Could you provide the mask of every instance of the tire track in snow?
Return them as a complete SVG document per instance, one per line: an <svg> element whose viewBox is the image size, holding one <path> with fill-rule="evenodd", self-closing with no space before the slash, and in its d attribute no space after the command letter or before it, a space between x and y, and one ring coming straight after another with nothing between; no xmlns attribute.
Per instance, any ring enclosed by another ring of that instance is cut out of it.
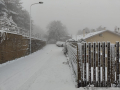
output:
<svg viewBox="0 0 120 90"><path fill-rule="evenodd" d="M30 66L26 68L24 68L12 75L6 79L2 82L1 81L0 86L4 86L3 87L7 84L12 82L12 80L18 79L21 74L23 74L23 72L26 72L31 70L31 68L32 70L34 66L34 69L38 68L38 65L36 64L44 63L48 62L46 61L49 60L49 57L44 57L42 58L38 58L38 61ZM31 79L34 75L35 77L35 74L38 74L36 73L40 70L36 70L38 71L34 71L36 72L32 75L30 77ZM43 53L46 54L47 52L47 54L51 52L51 49L46 52ZM16 90L17 88L13 89L8 89L11 90ZM29 78L27 81L30 80ZM12 87L13 86L9 87L12 88ZM52 56L51 55L51 57L52 57ZM47 58L48 58L48 59L47 60ZM42 60L39 60L40 59ZM35 68L35 66L36 66L36 67ZM16 83L17 83L17 82L16 81ZM24 83L24 82L23 81L23 83ZM19 86L18 85L18 87L19 87Z"/></svg>
<svg viewBox="0 0 120 90"><path fill-rule="evenodd" d="M5 83L6 82L10 80L8 79L12 79L11 78L16 76L17 75L22 72L24 72L28 70L29 70L39 62L41 61L38 60L37 62L33 64L28 68L26 68L26 67L17 72L9 77L7 79L0 83L0 85ZM44 59L44 58L43 57L43 59Z"/></svg>
<svg viewBox="0 0 120 90"><path fill-rule="evenodd" d="M38 77L40 77L38 76L42 73L42 69L43 71L45 67L46 69L46 64L45 66L46 62L47 62L51 59L50 58L54 56L55 55L53 55L49 57L39 70L34 73L24 84L17 89L18 90L28 90L29 88L34 82L37 78Z"/></svg>

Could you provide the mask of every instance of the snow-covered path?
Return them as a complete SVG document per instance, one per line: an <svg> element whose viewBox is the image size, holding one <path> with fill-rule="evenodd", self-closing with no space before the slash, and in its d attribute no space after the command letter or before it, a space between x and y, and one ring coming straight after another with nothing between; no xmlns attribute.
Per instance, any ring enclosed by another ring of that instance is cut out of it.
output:
<svg viewBox="0 0 120 90"><path fill-rule="evenodd" d="M62 48L52 44L46 46L42 49L36 52L31 55L24 57L18 59L10 62L8 62L5 64L0 65L0 90L89 90L86 88L75 88L75 86L72 80L70 70L68 65L62 63L65 62L66 62L66 57L63 55ZM107 88L109 89L103 88L94 88L94 90L119 90L120 88ZM91 88L90 90L92 90Z"/></svg>
<svg viewBox="0 0 120 90"><path fill-rule="evenodd" d="M62 49L61 47L58 47L54 45L48 45L43 48L43 49L36 52L29 56L23 57L13 62L13 61L1 67L0 68L0 90L69 90L74 90L76 89L72 81L70 71L68 65L62 63L65 62L66 62L66 58L63 54Z"/></svg>

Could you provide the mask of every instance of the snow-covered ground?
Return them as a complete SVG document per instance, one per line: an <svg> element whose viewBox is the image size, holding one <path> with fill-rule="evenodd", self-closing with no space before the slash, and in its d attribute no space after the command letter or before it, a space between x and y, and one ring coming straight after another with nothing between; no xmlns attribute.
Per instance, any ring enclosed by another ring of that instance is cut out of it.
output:
<svg viewBox="0 0 120 90"><path fill-rule="evenodd" d="M0 90L63 90L63 89L67 90L67 89L71 90L75 90L75 88L71 78L70 70L68 65L62 63L67 61L65 56L63 55L62 48L55 45L47 45L42 49L36 52L31 55L24 57L21 58L15 61L9 62L7 62L7 64L0 65Z"/></svg>
<svg viewBox="0 0 120 90"><path fill-rule="evenodd" d="M75 88L75 86L72 80L70 70L68 65L62 62L66 62L67 61L65 56L63 55L62 48L52 44L46 46L42 49L36 52L31 55L24 57L18 59L10 62L8 62L5 64L0 65L0 90L83 90L85 89L84 88ZM102 89L97 88L94 88L94 90L97 89L97 90L101 90ZM115 88L108 88L108 90L112 90ZM116 90L120 90L120 88L116 88ZM86 90L88 90L89 89L85 88ZM107 89L103 89L102 90L106 90Z"/></svg>

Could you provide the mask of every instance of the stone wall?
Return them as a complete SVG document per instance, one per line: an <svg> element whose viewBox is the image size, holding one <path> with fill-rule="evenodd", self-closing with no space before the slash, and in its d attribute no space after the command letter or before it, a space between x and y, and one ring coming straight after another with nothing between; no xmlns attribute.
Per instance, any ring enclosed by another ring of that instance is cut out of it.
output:
<svg viewBox="0 0 120 90"><path fill-rule="evenodd" d="M28 38L24 36L10 33L5 33L4 31L4 34L0 32L0 64L4 63L8 61L15 60L13 59L19 58L24 56L29 55L29 50L30 52L29 47L29 38ZM32 53L40 49L47 44L46 43L46 42L41 40L33 39L32 37L32 46L31 44L32 48Z"/></svg>

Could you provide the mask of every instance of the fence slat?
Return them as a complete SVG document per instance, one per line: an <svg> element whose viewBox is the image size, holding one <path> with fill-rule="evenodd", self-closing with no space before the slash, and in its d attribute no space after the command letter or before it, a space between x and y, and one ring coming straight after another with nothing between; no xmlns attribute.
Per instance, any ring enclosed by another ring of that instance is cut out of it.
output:
<svg viewBox="0 0 120 90"><path fill-rule="evenodd" d="M84 43L84 85L86 86L87 81L86 76L86 59L87 61L86 56L86 43Z"/></svg>
<svg viewBox="0 0 120 90"><path fill-rule="evenodd" d="M111 79L110 70L111 70L110 67L110 42L107 42L107 87L111 87L111 82L110 77Z"/></svg>
<svg viewBox="0 0 120 90"><path fill-rule="evenodd" d="M77 73L78 71L77 76L77 81L78 85L76 86L80 87L80 82L79 82L81 79L80 66L79 53L78 54L79 49L78 51L78 44L77 47Z"/></svg>
<svg viewBox="0 0 120 90"><path fill-rule="evenodd" d="M103 66L103 70L102 68L103 72L103 87L107 86L104 84L106 84L105 81L105 42L103 42L102 45L102 54Z"/></svg>
<svg viewBox="0 0 120 90"><path fill-rule="evenodd" d="M83 46L80 42L78 45L78 52L79 54L78 53L79 57L80 62L79 60L80 73L81 74L80 77L81 75L80 80L80 86L83 87L83 83L82 85L83 81L83 62L82 64L83 60L83 54L82 53L83 49L82 48Z"/></svg>
<svg viewBox="0 0 120 90"><path fill-rule="evenodd" d="M111 46L111 83L114 84L115 82L115 48L112 44Z"/></svg>
<svg viewBox="0 0 120 90"><path fill-rule="evenodd" d="M96 43L94 41L93 46L93 81L95 87L96 85Z"/></svg>
<svg viewBox="0 0 120 90"><path fill-rule="evenodd" d="M116 42L116 87L119 83L119 42Z"/></svg>
<svg viewBox="0 0 120 90"><path fill-rule="evenodd" d="M100 88L100 77L101 79L100 70L100 64L101 56L100 58L101 54L100 49L101 51L100 45L100 41L98 44L98 85Z"/></svg>
<svg viewBox="0 0 120 90"><path fill-rule="evenodd" d="M89 61L88 59L89 65L88 63L89 67L89 86L91 83L91 43L89 43L89 48L88 46L89 54Z"/></svg>

